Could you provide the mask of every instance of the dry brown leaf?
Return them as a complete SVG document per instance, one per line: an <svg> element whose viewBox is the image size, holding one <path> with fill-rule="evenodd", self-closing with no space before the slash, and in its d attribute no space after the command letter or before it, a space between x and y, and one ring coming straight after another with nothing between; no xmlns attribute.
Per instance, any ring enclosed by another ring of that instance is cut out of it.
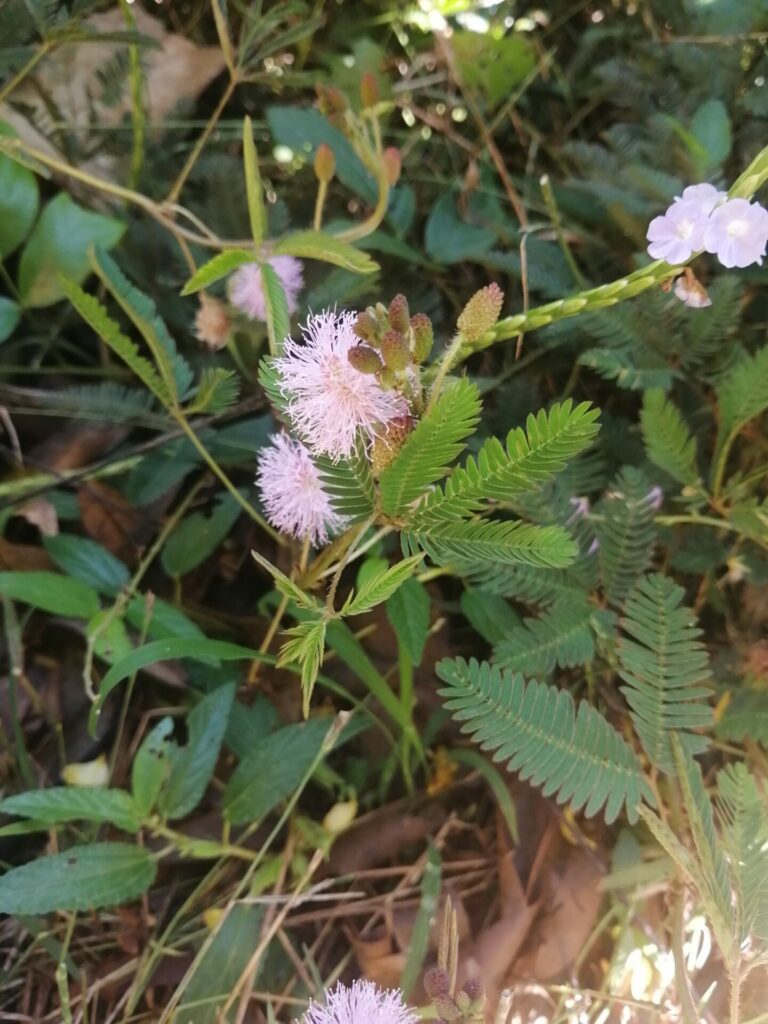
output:
<svg viewBox="0 0 768 1024"><path fill-rule="evenodd" d="M46 551L34 545L25 545L13 543L0 536L0 571L34 571L51 570L54 566Z"/></svg>
<svg viewBox="0 0 768 1024"><path fill-rule="evenodd" d="M43 536L57 536L59 532L58 518L55 506L46 498L41 495L27 502L18 509L18 513L32 525L36 525Z"/></svg>
<svg viewBox="0 0 768 1024"><path fill-rule="evenodd" d="M603 897L599 887L604 871L594 855L582 849L573 849L561 874L551 874L551 911L541 915L537 947L516 965L515 976L531 978L539 983L559 976L576 960L592 931Z"/></svg>
<svg viewBox="0 0 768 1024"><path fill-rule="evenodd" d="M80 507L83 527L90 536L117 557L129 564L135 561L137 552L137 539L143 516L116 490L98 481L91 481L78 489L78 502Z"/></svg>
<svg viewBox="0 0 768 1024"><path fill-rule="evenodd" d="M420 815L404 814L398 809L385 808L368 816L341 836L333 846L329 859L327 873L333 875L344 875L362 871L382 863L396 856L403 847L432 835L445 820L445 813L438 805L428 805Z"/></svg>
<svg viewBox="0 0 768 1024"><path fill-rule="evenodd" d="M384 925L366 936L350 934L350 939L362 976L384 988L398 988L405 967L406 954L395 948L394 937Z"/></svg>

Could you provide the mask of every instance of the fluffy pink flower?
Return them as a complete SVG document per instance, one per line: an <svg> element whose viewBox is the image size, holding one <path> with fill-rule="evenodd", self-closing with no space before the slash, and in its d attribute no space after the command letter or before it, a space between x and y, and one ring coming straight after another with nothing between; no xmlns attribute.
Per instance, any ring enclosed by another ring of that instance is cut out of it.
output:
<svg viewBox="0 0 768 1024"><path fill-rule="evenodd" d="M283 356L276 359L275 363L288 404L288 412L299 434L314 454L325 454L334 459L349 455L353 449L359 431L369 440L375 437L381 425L394 417L407 414L407 404L400 394L394 391L385 391L374 376L361 373L350 365L347 353L360 342L352 330L356 315L347 311L338 316L330 310L310 317L303 331L303 342L286 339Z"/></svg>
<svg viewBox="0 0 768 1024"><path fill-rule="evenodd" d="M266 309L261 268L258 263L249 263L240 267L232 276L229 283L229 293L230 301L250 318L262 321L266 321ZM297 298L303 286L303 267L299 260L287 255L277 255L268 260L281 282L285 292L289 314L293 314L297 309Z"/></svg>
<svg viewBox="0 0 768 1024"><path fill-rule="evenodd" d="M299 539L309 538L313 544L327 543L330 533L335 533L345 525L345 519L333 510L329 497L323 489L319 473L304 445L283 433L270 437L270 443L260 451L257 481L268 520L278 529Z"/></svg>
<svg viewBox="0 0 768 1024"><path fill-rule="evenodd" d="M713 210L709 218L704 235L704 245L707 251L716 255L721 263L728 268L737 267L742 268L754 263L761 264L768 242L768 211L759 204L745 199L736 198L730 200Z"/></svg>
<svg viewBox="0 0 768 1024"><path fill-rule="evenodd" d="M673 203L663 216L656 217L650 223L646 236L649 241L648 252L655 259L662 259L671 264L685 263L693 253L703 247L704 230L707 223L706 215L701 214L701 203L691 200L680 200Z"/></svg>
<svg viewBox="0 0 768 1024"><path fill-rule="evenodd" d="M356 980L350 988L340 983L326 992L324 1005L311 1002L302 1019L302 1024L418 1024L420 1019L416 1013L407 1007L399 990L386 990L378 988L372 981Z"/></svg>

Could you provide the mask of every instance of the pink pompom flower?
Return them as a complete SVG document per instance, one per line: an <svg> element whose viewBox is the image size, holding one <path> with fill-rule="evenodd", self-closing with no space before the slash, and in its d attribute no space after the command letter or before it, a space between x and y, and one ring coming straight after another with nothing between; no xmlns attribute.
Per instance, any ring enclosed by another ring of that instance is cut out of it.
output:
<svg viewBox="0 0 768 1024"><path fill-rule="evenodd" d="M311 1002L302 1019L301 1024L418 1024L420 1017L406 1006L401 991L380 989L371 981L356 980L349 988L341 983L326 992L324 1005Z"/></svg>
<svg viewBox="0 0 768 1024"><path fill-rule="evenodd" d="M761 264L768 242L768 211L758 203L737 198L729 200L713 210L708 220L703 241L707 251L716 255L723 266L743 268L755 263Z"/></svg>
<svg viewBox="0 0 768 1024"><path fill-rule="evenodd" d="M374 376L361 373L350 364L347 353L360 342L352 329L356 317L355 313L326 311L308 318L302 343L286 338L283 356L275 359L274 364L281 381L281 389L287 400L287 410L298 433L313 454L325 454L336 460L352 453L359 431L369 441L376 437L382 425L392 418L408 413L407 403L397 391L385 391Z"/></svg>
<svg viewBox="0 0 768 1024"><path fill-rule="evenodd" d="M256 262L243 265L234 272L229 283L229 296L231 303L253 320L266 321L266 307L261 266ZM294 257L286 255L277 255L268 260L269 264L278 276L285 292L289 314L295 313L298 307L297 300L304 283L302 263Z"/></svg>
<svg viewBox="0 0 768 1024"><path fill-rule="evenodd" d="M703 247L703 239L707 218L701 211L701 205L698 201L682 199L673 203L663 216L658 216L651 221L646 236L649 241L648 252L655 259L662 259L671 264L680 264L688 260L692 254Z"/></svg>
<svg viewBox="0 0 768 1024"><path fill-rule="evenodd" d="M308 539L315 545L327 543L329 535L339 531L346 523L345 518L335 512L323 487L319 473L304 445L284 433L273 435L260 452L257 481L268 520L278 529L301 540Z"/></svg>

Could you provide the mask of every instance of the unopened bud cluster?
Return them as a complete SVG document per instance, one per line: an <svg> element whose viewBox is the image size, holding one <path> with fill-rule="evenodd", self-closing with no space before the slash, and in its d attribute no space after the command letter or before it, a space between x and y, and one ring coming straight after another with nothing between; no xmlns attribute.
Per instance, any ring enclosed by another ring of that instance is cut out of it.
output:
<svg viewBox="0 0 768 1024"><path fill-rule="evenodd" d="M359 344L348 352L349 363L361 373L375 375L384 388L396 387L411 368L420 365L430 353L433 342L433 331L431 322L425 314L417 314L411 317L407 301L403 294L394 296L388 307L380 302L359 314L353 328L354 333L360 340Z"/></svg>
<svg viewBox="0 0 768 1024"><path fill-rule="evenodd" d="M458 329L468 341L473 342L480 340L483 336L494 327L498 320L501 312L504 296L502 291L497 284L493 283L477 291L466 304L457 321Z"/></svg>
<svg viewBox="0 0 768 1024"><path fill-rule="evenodd" d="M425 991L435 1009L436 1018L448 1024L452 1022L481 1022L484 1018L484 998L481 985L475 980L468 980L462 989L452 994L450 990L450 979L447 971L438 966L433 966L424 973L423 982Z"/></svg>

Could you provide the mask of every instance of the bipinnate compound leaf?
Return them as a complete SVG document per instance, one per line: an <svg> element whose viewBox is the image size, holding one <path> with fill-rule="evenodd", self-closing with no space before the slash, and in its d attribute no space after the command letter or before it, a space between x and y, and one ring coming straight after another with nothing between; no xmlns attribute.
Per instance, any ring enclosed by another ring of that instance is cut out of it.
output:
<svg viewBox="0 0 768 1024"><path fill-rule="evenodd" d="M104 842L82 845L54 855L46 856L10 870L0 877L0 913L28 915L49 913L58 910L64 911L85 910L116 906L138 897L150 887L156 876L156 863L149 851L137 845L118 842Z"/></svg>
<svg viewBox="0 0 768 1024"><path fill-rule="evenodd" d="M370 463L362 446L358 445L356 449L348 456L335 461L326 456L315 456L313 460L321 477L323 488L329 497L334 511L346 517L349 525L365 520L373 513L376 496Z"/></svg>
<svg viewBox="0 0 768 1024"><path fill-rule="evenodd" d="M654 574L642 579L626 600L621 621L623 636L619 642L620 675L627 685L621 688L632 710L632 718L636 731L652 765L665 772L675 775L675 760L671 744L673 732L690 753L699 753L708 747L707 737L691 731L712 726L712 712L707 702L709 694L709 659L693 612L683 604L684 590L662 574Z"/></svg>
<svg viewBox="0 0 768 1024"><path fill-rule="evenodd" d="M659 467L683 485L693 486L700 480L696 462L696 442L676 406L666 397L661 389L652 389L645 392L641 417L642 431L648 457Z"/></svg>
<svg viewBox="0 0 768 1024"><path fill-rule="evenodd" d="M385 514L394 515L401 513L433 484L448 473L451 464L465 447L464 441L473 431L479 420L481 405L477 387L465 377L448 384L431 409L423 416L409 436L393 462L381 473L380 484L382 508Z"/></svg>
<svg viewBox="0 0 768 1024"><path fill-rule="evenodd" d="M437 564L453 566L457 572L468 575L488 567L506 564L562 568L572 563L578 552L577 546L567 531L559 526L538 526L518 521L447 522L443 525L413 532L412 538Z"/></svg>
<svg viewBox="0 0 768 1024"><path fill-rule="evenodd" d="M387 566L380 571L373 574L361 584L357 590L350 593L341 610L341 614L346 616L360 614L370 610L391 597L406 580L410 578L424 559L421 553L401 561L392 566Z"/></svg>
<svg viewBox="0 0 768 1024"><path fill-rule="evenodd" d="M582 598L558 603L540 617L526 619L523 625L511 631L494 646L493 661L506 669L520 672L525 676L544 676L553 671L555 667L566 668L591 662L594 656L594 636L590 621L592 610L586 600Z"/></svg>
<svg viewBox="0 0 768 1024"><path fill-rule="evenodd" d="M654 522L656 507L651 484L642 472L632 467L624 467L614 480L606 497L596 505L595 530L599 543L598 555L605 593L611 604L621 604L650 564L656 537Z"/></svg>
<svg viewBox="0 0 768 1024"><path fill-rule="evenodd" d="M437 675L447 684L439 692L452 715L483 749L495 751L493 760L505 762L508 770L519 773L522 779L542 788L544 796L555 796L559 803L567 803L591 817L602 809L606 822L612 822L624 810L631 822L636 820L641 799L653 805L654 796L643 776L639 762L633 750L599 712L583 700L576 705L568 692L533 680L526 683L520 675L502 671L488 663L458 658L441 660L436 667Z"/></svg>

